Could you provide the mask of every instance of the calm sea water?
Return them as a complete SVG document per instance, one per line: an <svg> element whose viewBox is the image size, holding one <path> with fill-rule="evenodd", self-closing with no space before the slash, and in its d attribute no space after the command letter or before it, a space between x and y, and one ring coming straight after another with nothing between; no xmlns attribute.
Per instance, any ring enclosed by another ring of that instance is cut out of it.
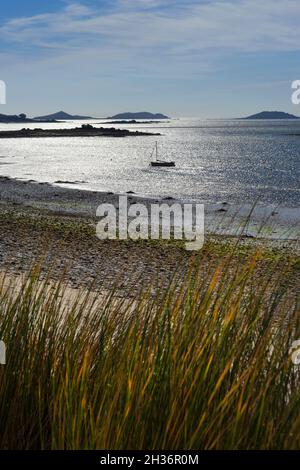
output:
<svg viewBox="0 0 300 470"><path fill-rule="evenodd" d="M284 207L296 208L300 206L299 172L300 168L300 121L202 121L194 119L179 119L165 123L131 126L126 127L135 130L146 130L163 133L161 137L105 138L0 139L0 175L52 183L60 180L72 182L74 187L102 191L124 192L130 190L142 195L155 196L172 196L185 200L209 202L225 201L235 204L251 203L257 200L264 204L279 204ZM161 158L176 160L176 168L153 169L149 167L150 154L157 139ZM82 125L78 122L38 125L26 125L26 127L72 127ZM25 125L0 125L0 130L17 129ZM115 125L120 128L127 126Z"/></svg>

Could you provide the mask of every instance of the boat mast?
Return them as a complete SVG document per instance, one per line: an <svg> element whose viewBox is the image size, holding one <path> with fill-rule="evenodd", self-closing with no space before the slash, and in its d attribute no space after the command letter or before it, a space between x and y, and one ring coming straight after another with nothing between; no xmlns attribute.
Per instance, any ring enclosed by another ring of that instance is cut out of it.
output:
<svg viewBox="0 0 300 470"><path fill-rule="evenodd" d="M156 140L156 161L158 161L158 143Z"/></svg>

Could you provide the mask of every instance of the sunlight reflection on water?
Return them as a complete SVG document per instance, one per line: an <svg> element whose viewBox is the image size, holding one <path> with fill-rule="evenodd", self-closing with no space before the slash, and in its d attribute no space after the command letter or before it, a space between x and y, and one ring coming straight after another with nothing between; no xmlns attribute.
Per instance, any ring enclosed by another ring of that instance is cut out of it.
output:
<svg viewBox="0 0 300 470"><path fill-rule="evenodd" d="M300 121L263 121L203 121L181 119L164 123L130 126L114 125L135 130L146 130L163 133L162 137L102 138L80 138L0 139L1 175L54 183L56 180L84 182L75 186L80 188L102 191L124 192L130 190L142 195L157 196L171 195L186 200L194 200L207 202L228 201L234 203L251 203L257 199L266 204L281 204L287 207L299 207L299 194ZM157 139L159 143L160 157L176 161L176 168L149 168L151 150ZM56 124L26 124L25 127L68 127L81 126L81 121ZM0 130L17 129L25 125L0 125Z"/></svg>

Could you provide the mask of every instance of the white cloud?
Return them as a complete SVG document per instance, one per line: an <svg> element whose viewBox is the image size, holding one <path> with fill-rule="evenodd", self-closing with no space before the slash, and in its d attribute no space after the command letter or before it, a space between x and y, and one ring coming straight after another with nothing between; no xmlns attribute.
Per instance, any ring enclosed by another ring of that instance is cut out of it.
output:
<svg viewBox="0 0 300 470"><path fill-rule="evenodd" d="M244 51L267 50L298 50L300 46L297 26L299 21L300 7L299 0L263 0L225 0L221 1L213 0L203 3L187 0L183 3L172 1L173 7L163 11L153 8L166 3L159 0L118 0L108 13L94 12L79 3L70 4L61 12L11 20L0 28L0 34L10 41L30 40L38 45L42 42L56 40L57 35L64 36L68 39L70 35L76 35L75 43L79 40L83 43L88 43L90 35L95 35L101 46L101 41L137 48L157 46L172 52L176 49L182 51L212 49L231 49ZM152 7L150 11L143 9L147 6Z"/></svg>
<svg viewBox="0 0 300 470"><path fill-rule="evenodd" d="M30 46L30 55L27 60L35 60L37 56L42 62L47 61L51 64L70 64L79 60L96 70L101 68L104 73L138 69L142 73L156 73L173 75L196 74L213 70L220 57L237 53L296 51L300 49L298 30L300 7L300 0L209 0L203 1L187 0L178 2L174 0L116 0L110 3L111 8L102 10L92 10L79 3L68 3L64 10L58 12L22 18L16 18L0 26L0 37L19 55L22 48Z"/></svg>
<svg viewBox="0 0 300 470"><path fill-rule="evenodd" d="M67 7L65 8L65 12L67 16L69 15L75 17L83 17L91 15L93 12L93 10L79 3L74 3L67 5Z"/></svg>

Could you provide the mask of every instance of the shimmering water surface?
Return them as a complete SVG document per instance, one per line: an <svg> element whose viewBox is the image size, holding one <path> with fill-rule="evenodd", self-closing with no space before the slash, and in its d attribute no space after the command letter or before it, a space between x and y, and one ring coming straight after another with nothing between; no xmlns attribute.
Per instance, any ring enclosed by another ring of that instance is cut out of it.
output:
<svg viewBox="0 0 300 470"><path fill-rule="evenodd" d="M59 180L73 182L74 187L102 191L126 192L130 190L142 195L155 196L172 196L185 200L212 202L225 201L236 204L251 203L257 200L265 204L279 204L285 207L299 207L300 198L299 177L300 147L300 121L202 121L194 119L179 119L164 123L141 125L115 125L114 127L159 132L163 135L158 137L102 138L67 138L11 139L0 140L0 175L52 183ZM149 167L150 154L157 139L161 158L176 160L176 168L153 169ZM55 124L26 124L26 127L36 127L51 128L81 126L81 121ZM18 129L25 125L0 125L0 130ZM100 120L91 123L98 126L102 125Z"/></svg>

